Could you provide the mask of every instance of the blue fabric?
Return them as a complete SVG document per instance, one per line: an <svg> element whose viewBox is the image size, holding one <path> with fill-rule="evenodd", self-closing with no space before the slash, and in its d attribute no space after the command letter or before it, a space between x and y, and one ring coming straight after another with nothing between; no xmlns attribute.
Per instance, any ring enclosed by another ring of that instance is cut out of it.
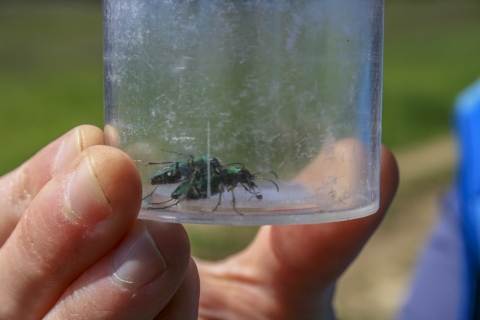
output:
<svg viewBox="0 0 480 320"><path fill-rule="evenodd" d="M460 94L456 102L454 118L455 122L455 128L459 150L459 160L457 180L460 202L459 204L463 222L463 238L468 252L466 254L468 271L464 279L466 286L466 296L464 302L463 319L476 319L480 317L480 306L475 305L480 302L479 297L480 293L477 285L479 282L478 276L480 269L480 79Z"/></svg>
<svg viewBox="0 0 480 320"><path fill-rule="evenodd" d="M440 217L422 256L419 262L412 286L411 292L398 318L400 320L457 320L480 319L480 79L460 94L456 102L454 116L454 122L459 150L459 159L457 177L454 189L445 197Z"/></svg>
<svg viewBox="0 0 480 320"><path fill-rule="evenodd" d="M399 315L397 320L465 320L462 315L466 289L464 280L467 270L466 249L463 241L461 215L459 208L459 198L457 192L451 190L443 200L441 213L417 266L409 297Z"/></svg>

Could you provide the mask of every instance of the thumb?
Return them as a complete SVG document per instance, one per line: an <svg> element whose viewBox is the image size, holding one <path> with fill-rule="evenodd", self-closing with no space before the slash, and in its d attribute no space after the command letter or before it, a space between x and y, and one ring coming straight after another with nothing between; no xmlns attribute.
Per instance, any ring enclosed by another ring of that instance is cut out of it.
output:
<svg viewBox="0 0 480 320"><path fill-rule="evenodd" d="M264 227L251 249L264 251L264 254L255 255L264 259L263 264L271 267L265 269L265 276L273 281L292 281L297 288L302 285L306 288L313 286L316 290L320 287L326 288L338 278L356 257L381 222L388 209L395 195L399 180L398 169L395 159L391 152L385 146L382 150L381 167L381 185L380 208L376 213L363 218L340 222L310 225ZM289 286L284 283L280 286L288 290Z"/></svg>
<svg viewBox="0 0 480 320"><path fill-rule="evenodd" d="M44 186L49 181L61 170L69 165L72 160L86 148L95 145L103 144L103 133L100 129L93 126L83 125L71 130L45 147L25 163L13 171L1 177L0 178L0 247L5 243L31 201Z"/></svg>

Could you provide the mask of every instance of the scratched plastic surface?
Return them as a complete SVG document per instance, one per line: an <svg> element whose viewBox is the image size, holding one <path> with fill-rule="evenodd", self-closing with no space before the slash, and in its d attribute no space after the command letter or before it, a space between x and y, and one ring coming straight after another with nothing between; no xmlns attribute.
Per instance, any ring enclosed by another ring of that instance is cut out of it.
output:
<svg viewBox="0 0 480 320"><path fill-rule="evenodd" d="M383 35L383 0L262 0L250 1L216 0L104 0L105 64L105 130L108 143L123 150L135 160L143 180L144 198L140 216L171 222L236 225L297 224L325 222L357 218L374 213L378 209Z"/></svg>

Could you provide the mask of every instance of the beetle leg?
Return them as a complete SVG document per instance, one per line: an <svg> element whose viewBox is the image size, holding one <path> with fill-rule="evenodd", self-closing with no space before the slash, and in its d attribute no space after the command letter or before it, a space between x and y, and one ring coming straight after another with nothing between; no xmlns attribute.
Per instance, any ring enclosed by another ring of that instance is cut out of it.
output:
<svg viewBox="0 0 480 320"><path fill-rule="evenodd" d="M236 213L243 216L243 214L241 213L236 209L235 202L234 190L232 189L231 191L232 195L232 199L233 207Z"/></svg>
<svg viewBox="0 0 480 320"><path fill-rule="evenodd" d="M141 199L144 200L149 197L152 196L156 189L157 189L158 185L155 185L155 186L151 193L150 193L146 196L143 198Z"/></svg>
<svg viewBox="0 0 480 320"><path fill-rule="evenodd" d="M224 188L222 183L220 183L218 189L219 190L219 194L217 204L213 210L212 211L212 212L216 211L219 206L220 206L221 202L221 198Z"/></svg>

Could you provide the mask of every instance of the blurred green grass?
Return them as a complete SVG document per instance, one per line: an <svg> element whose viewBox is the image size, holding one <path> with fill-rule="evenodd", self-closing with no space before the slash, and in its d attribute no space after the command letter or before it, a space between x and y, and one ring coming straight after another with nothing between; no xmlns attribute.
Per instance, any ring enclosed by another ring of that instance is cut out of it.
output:
<svg viewBox="0 0 480 320"><path fill-rule="evenodd" d="M3 150L0 162L0 175L16 167L46 144L75 126L84 123L102 126L103 120L102 21L101 6L97 4L63 3L47 4L25 2L23 3L0 3L0 146Z"/></svg>
<svg viewBox="0 0 480 320"><path fill-rule="evenodd" d="M464 88L480 77L480 1L458 0L432 1L387 1L385 14L384 86L383 115L383 142L390 146L400 147L430 139L440 134L445 134L449 129L450 114L455 96Z"/></svg>
<svg viewBox="0 0 480 320"><path fill-rule="evenodd" d="M0 159L0 175L16 167L49 142L79 124L87 123L103 127L102 13L100 1L73 1L53 2L13 1L5 0L0 3L0 147L2 151ZM457 93L480 76L480 2L472 0L435 0L425 1L387 0L385 15L385 42L383 132L383 142L392 147L399 148L430 139L448 132L451 107ZM206 258L219 259L244 247L255 234L257 228L244 228L201 226L187 226L195 255Z"/></svg>
<svg viewBox="0 0 480 320"><path fill-rule="evenodd" d="M245 227L223 226L201 225L185 225L191 244L191 252L197 257L210 260L218 260L234 254L247 246L257 233L258 227Z"/></svg>

